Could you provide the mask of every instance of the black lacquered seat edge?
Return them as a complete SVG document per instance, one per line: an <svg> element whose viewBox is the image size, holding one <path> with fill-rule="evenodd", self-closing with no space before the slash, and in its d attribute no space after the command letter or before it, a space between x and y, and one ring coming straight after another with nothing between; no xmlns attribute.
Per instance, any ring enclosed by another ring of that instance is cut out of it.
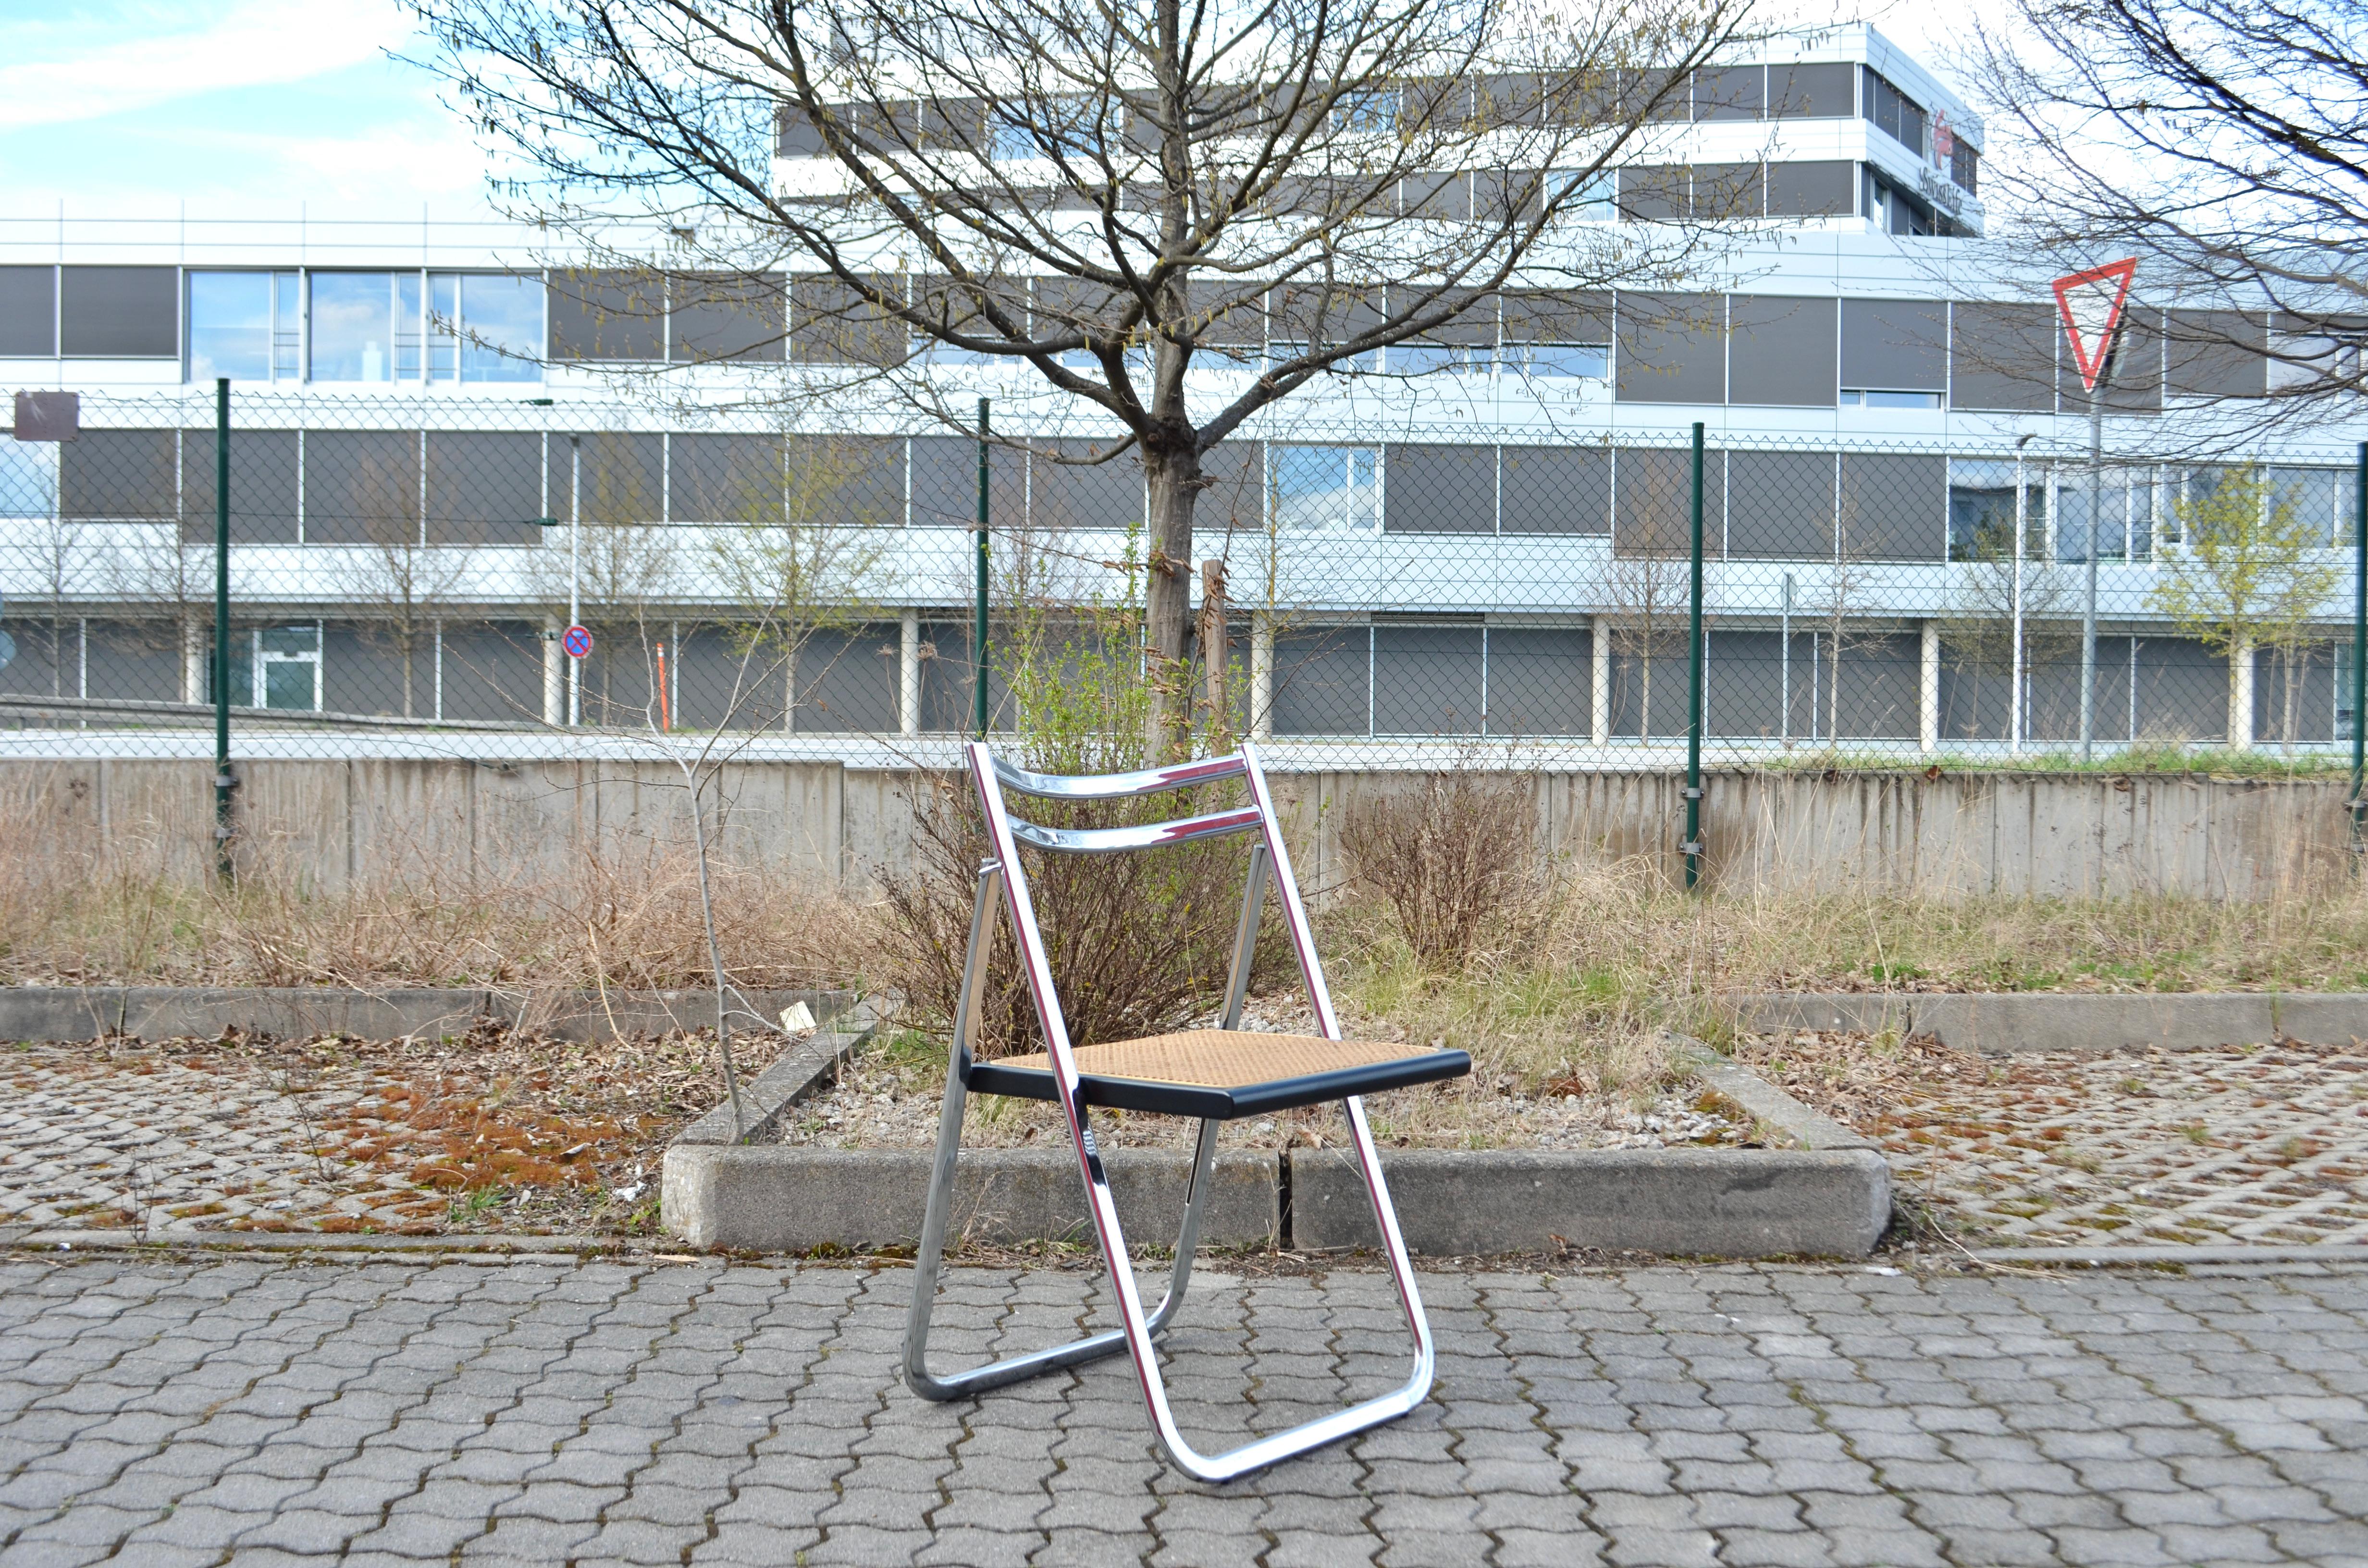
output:
<svg viewBox="0 0 2368 1568"><path fill-rule="evenodd" d="M1471 1072L1471 1058L1463 1051L1442 1050L1319 1074L1227 1087L1150 1081L1083 1074L1079 1081L1088 1106L1227 1121L1463 1076ZM973 1062L967 1084L972 1092L1054 1101L1059 1096L1050 1070L1019 1068L994 1062Z"/></svg>

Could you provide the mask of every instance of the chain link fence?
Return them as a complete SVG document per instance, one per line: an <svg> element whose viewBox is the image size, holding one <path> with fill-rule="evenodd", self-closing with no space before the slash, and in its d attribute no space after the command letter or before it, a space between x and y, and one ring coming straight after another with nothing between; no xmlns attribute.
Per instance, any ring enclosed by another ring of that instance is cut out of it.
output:
<svg viewBox="0 0 2368 1568"><path fill-rule="evenodd" d="M216 428L210 388L183 396L83 396L74 439L0 443L0 747L21 756L104 743L126 755L210 756L218 670L226 669L235 749L258 756L529 755L720 733L743 755L939 762L972 724L979 443L962 434L787 430L755 410L690 416L626 404L236 394L230 417L227 660L216 653ZM2350 754L2357 474L2347 452L2201 463L2115 453L2094 473L2079 450L1730 437L1711 434L1702 458L1702 753L1707 765L1998 763L2171 746ZM1692 453L1678 435L1325 424L1285 412L1212 451L1197 501L1195 581L1221 584L1223 615L1201 617L1197 658L1223 643L1222 679L1190 676L1193 697L1301 768L1506 761L1557 768L1665 768L1682 763L1691 721ZM1131 660L1146 580L1142 469L1090 433L1015 427L988 450L989 722L1015 722L1014 669L1055 687L1080 647Z"/></svg>

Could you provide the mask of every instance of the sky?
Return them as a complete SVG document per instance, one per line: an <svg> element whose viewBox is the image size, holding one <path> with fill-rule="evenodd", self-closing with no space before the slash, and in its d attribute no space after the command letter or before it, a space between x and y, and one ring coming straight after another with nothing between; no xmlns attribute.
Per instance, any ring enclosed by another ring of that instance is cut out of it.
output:
<svg viewBox="0 0 2368 1568"><path fill-rule="evenodd" d="M162 216L179 210L281 209L302 202L315 216L427 210L454 219L484 210L487 157L463 122L440 102L436 79L397 56L426 53L406 12L388 0L0 0L0 210L17 217L53 212ZM1930 66L1939 68L1976 0L1868 0L1862 15ZM1775 0L1780 13L1823 18L1840 14L1806 0Z"/></svg>

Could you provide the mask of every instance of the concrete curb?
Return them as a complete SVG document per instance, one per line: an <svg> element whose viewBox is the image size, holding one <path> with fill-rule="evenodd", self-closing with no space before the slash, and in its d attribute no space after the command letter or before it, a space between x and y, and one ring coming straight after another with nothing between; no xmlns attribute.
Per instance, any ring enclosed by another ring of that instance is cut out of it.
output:
<svg viewBox="0 0 2368 1568"><path fill-rule="evenodd" d="M772 1136L782 1112L835 1080L841 1066L871 1036L879 1024L879 1007L867 1000L831 1015L811 1036L792 1046L757 1077L742 1087L741 1114L747 1119L746 1129L735 1132L731 1103L719 1105L676 1137L674 1145L727 1145Z"/></svg>
<svg viewBox="0 0 2368 1568"><path fill-rule="evenodd" d="M2368 994L2220 994L1852 993L1732 994L1721 999L1721 1009L1738 1028L1753 1030L1818 1029L1931 1035L1952 1048L1995 1055L2041 1051L2101 1054L2151 1048L2179 1051L2288 1039L2330 1044L2368 1038Z"/></svg>
<svg viewBox="0 0 2368 1568"><path fill-rule="evenodd" d="M517 995L485 989L407 989L125 987L0 987L0 1040L78 1042L122 1034L144 1040L215 1037L228 1028L297 1040L335 1033L370 1040L462 1034L483 1018L557 1038L583 1040L623 1039L713 1026L713 994L701 990ZM732 1012L735 1027L762 1027L778 1033L781 1010L803 1001L820 1019L844 1011L854 1002L850 993L808 989L741 992Z"/></svg>
<svg viewBox="0 0 2368 1568"><path fill-rule="evenodd" d="M1389 1152L1382 1159L1409 1246L1432 1256L1547 1252L1566 1246L1719 1257L1867 1256L1890 1220L1890 1174L1879 1153L1859 1136L1691 1040L1702 1081L1795 1147L1752 1150ZM664 1224L691 1244L761 1251L865 1250L914 1244L920 1228L931 1159L929 1150L837 1150L731 1143L728 1112L710 1116L666 1151L661 1180ZM1337 1150L1221 1155L1202 1240L1212 1246L1336 1250L1377 1247L1379 1236L1356 1171ZM1065 1149L968 1150L959 1165L954 1234L983 1244L1089 1238L1075 1157ZM1131 1243L1156 1245L1174 1237L1189 1161L1181 1151L1116 1150L1106 1154ZM837 1068L802 1055L767 1074L768 1095L807 1092ZM768 1127L796 1096L748 1108Z"/></svg>

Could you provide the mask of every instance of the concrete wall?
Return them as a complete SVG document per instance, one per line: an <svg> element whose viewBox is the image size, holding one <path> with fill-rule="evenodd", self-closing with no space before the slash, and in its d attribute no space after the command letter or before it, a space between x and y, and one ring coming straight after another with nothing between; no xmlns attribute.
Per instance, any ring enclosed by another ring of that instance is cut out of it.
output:
<svg viewBox="0 0 2368 1568"><path fill-rule="evenodd" d="M2247 781L2196 777L1730 773L1707 778L1703 827L1712 881L1729 889L1866 886L1941 895L2177 893L2219 900L2299 890L2341 873L2347 836L2344 780ZM622 873L646 857L687 848L689 832L680 774L662 764L282 759L239 764L239 854L248 866L326 892L389 879L466 883L556 873L591 850ZM120 867L195 878L211 862L211 766L186 761L0 761L0 857L107 851ZM721 848L730 860L799 885L863 892L910 852L910 790L927 775L814 762L753 762L725 767ZM1537 780L1535 849L1590 864L1643 858L1675 874L1683 781L1666 774L1561 773ZM1292 822L1302 883L1313 893L1338 887L1348 876L1340 832L1355 804L1417 787L1421 776L1401 771L1277 775L1276 789Z"/></svg>

